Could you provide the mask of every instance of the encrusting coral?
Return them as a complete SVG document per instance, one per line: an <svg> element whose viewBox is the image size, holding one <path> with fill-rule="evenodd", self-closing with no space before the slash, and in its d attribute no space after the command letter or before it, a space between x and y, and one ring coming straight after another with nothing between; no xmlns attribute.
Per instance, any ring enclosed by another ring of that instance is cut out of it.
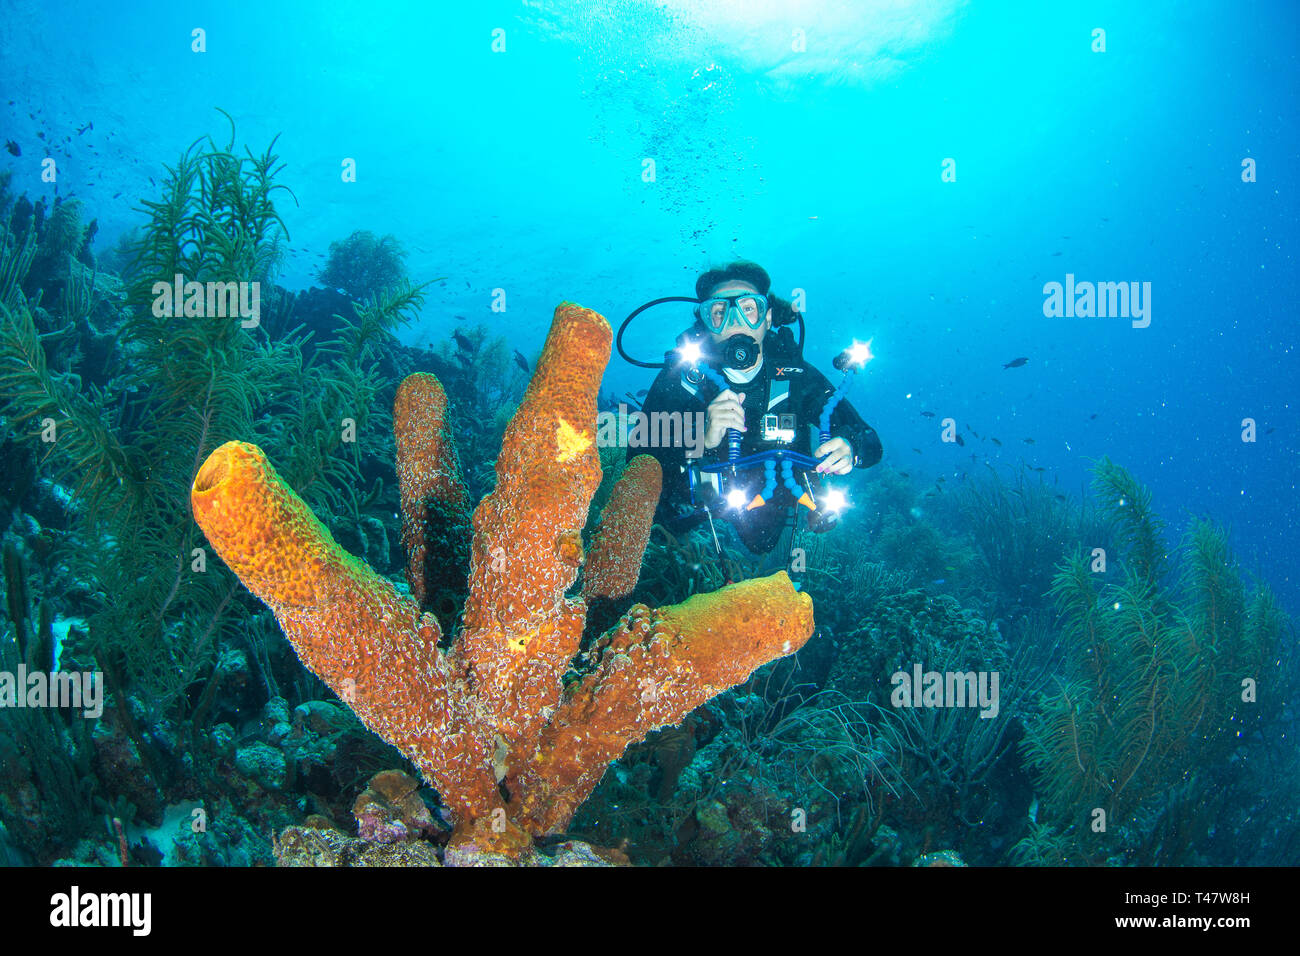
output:
<svg viewBox="0 0 1300 956"><path fill-rule="evenodd" d="M473 512L469 584L462 629L450 649L440 649L441 630L434 616L399 594L391 583L343 550L255 446L231 441L214 451L197 473L192 492L193 515L221 557L274 613L304 662L347 702L369 728L404 752L439 791L456 824L451 847L515 855L529 851L533 836L561 831L615 757L652 730L673 723L770 660L801 648L814 630L811 599L795 591L785 573L733 585L660 610L636 605L596 643L575 679L564 680L581 643L587 605L566 595L584 558L581 529L601 472L594 436L598 385L610 352L611 328L598 313L567 303L559 307L529 388L503 439L495 488ZM446 404L428 382L407 382L394 417L400 451L406 545L415 551L425 536L416 500L461 502L453 447L443 432ZM611 497L598 547L610 565L633 568L646 544L637 519L624 523L617 509L643 505L660 478L652 463L637 463ZM425 563L443 556L429 553L410 564L414 594Z"/></svg>

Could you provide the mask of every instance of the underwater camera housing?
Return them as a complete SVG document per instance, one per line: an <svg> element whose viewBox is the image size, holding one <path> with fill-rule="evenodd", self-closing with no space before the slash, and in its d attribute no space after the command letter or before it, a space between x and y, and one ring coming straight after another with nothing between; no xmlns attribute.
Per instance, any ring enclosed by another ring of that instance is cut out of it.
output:
<svg viewBox="0 0 1300 956"><path fill-rule="evenodd" d="M795 441L796 433L795 416L791 414L782 414L768 413L763 415L760 424L760 437L762 441L767 442L786 444L791 444Z"/></svg>
<svg viewBox="0 0 1300 956"><path fill-rule="evenodd" d="M813 484L809 481L818 464L818 459L789 448L775 448L762 451L737 459L706 465L699 462L689 463L684 467L692 506L711 511L728 508L740 511L752 510L771 502L775 495L788 493L792 501L815 512L819 510L813 498Z"/></svg>

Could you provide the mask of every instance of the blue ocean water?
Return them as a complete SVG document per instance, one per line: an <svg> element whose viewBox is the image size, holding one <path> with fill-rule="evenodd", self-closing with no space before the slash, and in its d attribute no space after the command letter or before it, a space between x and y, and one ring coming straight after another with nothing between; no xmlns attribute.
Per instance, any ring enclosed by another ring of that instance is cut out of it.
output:
<svg viewBox="0 0 1300 956"><path fill-rule="evenodd" d="M39 157L41 130L61 160L60 195L82 198L99 221L103 247L134 222L152 176L196 137L225 134L218 106L235 116L242 142L276 144L299 205L282 204L292 248L280 279L289 289L310 286L330 242L363 228L400 237L414 278L449 276L408 334L417 344L445 339L460 316L509 330L534 355L559 300L582 301L615 322L650 297L688 293L705 265L739 256L764 263L782 293L805 289L810 358L823 365L853 338L873 338L877 356L859 404L883 437L887 463L944 475L971 468L970 450L936 443L927 408L1002 440L975 450L995 466L1042 466L1073 492L1086 480L1089 460L1107 454L1141 476L1174 527L1195 513L1229 524L1240 556L1267 576L1293 612L1300 608L1296 561L1297 193L1288 171L1299 153L1295 4L1240 6L1220 3L694 2L387 4L373 10L342 3L186 4L11 3L1 47L4 135ZM1138 329L1122 319L1043 317L1044 283L1076 280L1151 282L1150 327ZM667 308L636 323L627 336L629 351L653 360L690 317ZM613 359L606 381L616 395L648 385L645 375ZM4 156L32 197L54 194L33 163ZM507 312L491 312L494 288L507 290ZM206 30L206 53L191 52L193 28ZM356 159L357 182L341 181L343 159ZM1242 160L1257 162L1257 181L1242 182ZM1245 418L1257 422L1258 441L1241 441ZM1105 30L1105 52L1093 52L1093 30Z"/></svg>
<svg viewBox="0 0 1300 956"><path fill-rule="evenodd" d="M79 199L98 225L97 254L146 220L140 202L156 197L164 166L202 136L224 142L233 117L239 142L259 151L274 138L291 194L276 200L290 237L276 281L295 292L317 285L330 245L360 229L398 237L413 280L436 280L402 341L421 348L446 342L457 328L482 323L535 361L558 303L575 300L618 322L657 296L690 295L703 268L740 257L763 264L777 293L803 302L809 362L829 372L833 357L852 342L871 340L875 358L855 384L851 401L882 437L885 467L908 472L920 486L1033 470L1067 497L1082 494L1100 457L1122 464L1149 488L1174 544L1196 515L1228 526L1236 557L1300 616L1300 435L1297 339L1300 127L1300 7L1286 0L1258 4L892 0L401 3L145 3L119 8L89 2L5 3L0 41L0 140L16 145L0 157L15 194ZM1136 283L1149 310L1143 318L1046 315L1050 283ZM628 352L653 362L692 319L680 303L645 312L627 331ZM619 396L648 387L653 374L612 357L601 390ZM962 446L940 440L945 418L966 436ZM43 157L57 159L57 183L41 178Z"/></svg>

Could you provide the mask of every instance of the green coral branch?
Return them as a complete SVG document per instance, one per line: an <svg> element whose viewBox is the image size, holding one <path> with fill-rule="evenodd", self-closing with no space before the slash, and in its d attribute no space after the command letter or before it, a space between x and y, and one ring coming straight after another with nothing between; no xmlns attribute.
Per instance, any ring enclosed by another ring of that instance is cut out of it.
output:
<svg viewBox="0 0 1300 956"><path fill-rule="evenodd" d="M1195 520L1177 553L1183 574L1177 590L1165 580L1168 556L1150 493L1125 470L1104 459L1096 467L1095 491L1121 531L1123 580L1108 583L1081 554L1060 564L1050 592L1057 606L1065 650L1064 673L1053 690L1043 693L1026 723L1022 754L1036 777L1047 815L1076 835L1090 831L1087 825L1097 807L1107 811L1109 832L1130 833L1124 825L1152 816L1149 809L1182 781L1189 766L1211 774L1243 741L1243 731L1259 725L1278 705L1252 696L1249 688L1275 670L1276 651L1285 620L1268 589L1260 587L1249 598L1223 529ZM1092 841L1084 857L1100 858L1115 841Z"/></svg>
<svg viewBox="0 0 1300 956"><path fill-rule="evenodd" d="M5 395L4 412L12 428L34 419L43 427L19 431L18 435L36 442L48 423L53 423L52 438L43 457L54 455L59 474L73 484L73 499L85 497L91 513L98 515L110 508L124 509L127 518L135 511L138 472L134 450L120 441L105 424L104 395L92 388L90 400L80 393L76 376L54 374L47 368L46 355L29 309L25 305L13 310L0 303L0 394Z"/></svg>
<svg viewBox="0 0 1300 956"><path fill-rule="evenodd" d="M1138 576L1154 583L1164 571L1167 551L1163 541L1163 523L1153 511L1151 493L1126 470L1104 457L1094 467L1093 492L1102 510L1114 521L1120 532L1122 545Z"/></svg>

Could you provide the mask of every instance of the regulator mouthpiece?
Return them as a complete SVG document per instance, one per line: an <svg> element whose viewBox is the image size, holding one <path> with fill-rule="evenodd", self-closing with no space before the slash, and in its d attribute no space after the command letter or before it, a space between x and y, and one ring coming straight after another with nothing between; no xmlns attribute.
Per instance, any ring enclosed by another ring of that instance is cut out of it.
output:
<svg viewBox="0 0 1300 956"><path fill-rule="evenodd" d="M758 344L751 338L742 334L737 334L725 339L720 348L721 356L721 364L725 367L735 369L745 369L751 367L758 359L760 348Z"/></svg>

